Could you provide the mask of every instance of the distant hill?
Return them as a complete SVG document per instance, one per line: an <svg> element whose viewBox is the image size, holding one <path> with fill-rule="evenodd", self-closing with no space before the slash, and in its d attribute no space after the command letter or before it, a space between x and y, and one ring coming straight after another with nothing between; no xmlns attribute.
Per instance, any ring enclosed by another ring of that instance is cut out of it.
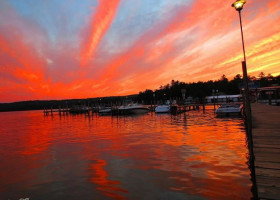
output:
<svg viewBox="0 0 280 200"><path fill-rule="evenodd" d="M134 101L137 97L137 95L131 95L127 96L105 97L99 98L77 99L55 100L44 100L24 101L8 103L0 103L0 112L13 111L35 110L40 110L53 108L54 109L61 107L62 108L71 107L74 105L85 105L94 106L103 105L122 104L122 102L128 99L130 99Z"/></svg>

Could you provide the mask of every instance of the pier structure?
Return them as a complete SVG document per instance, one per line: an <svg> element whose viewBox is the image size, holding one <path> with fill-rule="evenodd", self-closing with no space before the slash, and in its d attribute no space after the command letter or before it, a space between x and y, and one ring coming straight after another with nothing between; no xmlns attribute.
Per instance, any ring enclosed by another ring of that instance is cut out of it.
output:
<svg viewBox="0 0 280 200"><path fill-rule="evenodd" d="M204 112L206 105L208 104L190 104L186 105L182 105L172 106L171 113L172 114L179 114L181 113L190 111L203 109ZM52 114L57 113L60 115L66 115L69 113L71 113L71 108L60 108L60 107L57 109L52 109L54 108L46 109L46 107L43 111L44 115L48 116L49 115L54 115ZM88 114L92 113L98 113L98 112L100 108L98 107L89 107L87 112L74 112L77 113L84 113ZM112 107L112 115L123 115L123 113L119 111L117 107ZM153 105L149 107L150 111L155 111L155 109L156 105ZM213 104L209 104L210 106Z"/></svg>
<svg viewBox="0 0 280 200"><path fill-rule="evenodd" d="M261 199L280 200L280 106L272 106L261 104L253 103L252 108L253 123L252 134L253 146L255 161L254 165L255 167L255 177L257 193L258 198Z"/></svg>
<svg viewBox="0 0 280 200"><path fill-rule="evenodd" d="M70 109L68 108L62 108L56 109L50 108L52 109L47 109L45 108L43 112L45 116L46 114L46 116L49 115L53 115L54 113L58 113L60 115L65 115L69 113Z"/></svg>
<svg viewBox="0 0 280 200"><path fill-rule="evenodd" d="M205 109L205 104L190 104L188 105L181 105L177 106L175 110L174 111L175 115L177 113L181 113L190 111L195 110L200 110L202 108L204 111ZM171 107L171 111L172 113L172 109Z"/></svg>

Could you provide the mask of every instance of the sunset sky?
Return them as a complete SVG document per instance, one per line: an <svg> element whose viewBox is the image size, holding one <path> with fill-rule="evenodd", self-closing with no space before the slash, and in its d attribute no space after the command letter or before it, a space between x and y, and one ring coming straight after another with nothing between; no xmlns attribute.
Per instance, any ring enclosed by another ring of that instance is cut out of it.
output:
<svg viewBox="0 0 280 200"><path fill-rule="evenodd" d="M135 94L146 89L157 89L161 85L169 83L172 79L187 82L217 80L224 74L230 79L238 73L242 74L241 63L243 58L238 13L230 6L234 1L224 0L81 0L0 0L0 102L9 102L25 100L83 98ZM275 75L280 75L280 0L248 0L244 7L242 14L247 60L248 74L257 76L261 71Z"/></svg>

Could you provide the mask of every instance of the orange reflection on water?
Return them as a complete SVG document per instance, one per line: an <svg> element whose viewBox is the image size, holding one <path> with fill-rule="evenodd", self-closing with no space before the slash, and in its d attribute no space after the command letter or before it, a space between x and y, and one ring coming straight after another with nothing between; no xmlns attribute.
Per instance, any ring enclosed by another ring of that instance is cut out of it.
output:
<svg viewBox="0 0 280 200"><path fill-rule="evenodd" d="M43 121L38 120L38 117L43 118L43 115L39 115L39 113L37 112L26 112L24 118L23 118L25 127L21 127L21 131L22 139L21 137L22 144L24 148L21 152L21 154L25 155L29 155L38 154L46 150L49 146L53 139L53 132L52 132L54 124L49 122L53 120L52 118L45 118L45 121L41 122Z"/></svg>
<svg viewBox="0 0 280 200"><path fill-rule="evenodd" d="M107 170L106 172L105 167L107 164L105 160L97 160L97 162L91 165L91 170L93 170L94 174L94 176L90 179L92 183L96 184L98 185L97 189L99 190L105 195L112 198L121 200L126 199L125 197L118 193L128 193L128 191L123 189L117 186L121 184L120 183L119 181L109 180Z"/></svg>
<svg viewBox="0 0 280 200"><path fill-rule="evenodd" d="M240 182L240 177L248 175L247 164L246 166L248 152L246 148L245 134L243 130L240 129L240 123L237 123L238 119L233 120L221 119L213 119L216 123L204 121L196 121L198 117L191 114L186 123L192 124L186 128L183 126L165 127L158 125L157 129L164 133L160 140L165 145L160 145L155 153L166 158L163 160L159 160L160 163L159 168L170 171L182 172L185 176L173 176L173 178L185 185L185 187L172 187L173 190L184 190L194 194L199 193L210 199L230 199L236 199L242 196L245 198L252 196L249 190L244 192L244 185ZM194 154L182 154L182 151L166 152L166 145L178 147L186 146L188 151L196 150ZM195 184L200 189L199 191L193 190ZM169 160L168 164L165 164L166 160ZM202 118L199 120L207 120ZM171 127L173 131L169 131Z"/></svg>
<svg viewBox="0 0 280 200"><path fill-rule="evenodd" d="M68 172L76 171L75 180L80 181L81 187L88 186L98 195L105 198L124 199L133 199L144 193L145 188L152 192L154 199L161 198L160 194L164 191L176 199L177 194L194 197L210 199L248 199L251 195L250 189L251 183L247 163L247 152L244 127L241 119L221 119L215 118L212 110L205 113L193 111L183 115L174 116L149 114L140 116L110 117L98 116L72 115L60 117L57 115L44 117L42 113L26 112L19 116L13 116L10 120L2 119L11 122L7 130L0 126L4 133L13 127L14 121L22 118L16 130L22 130L19 134L10 133L3 136L2 145L6 145L9 151L0 147L0 158L2 152L8 155L5 160L10 163L3 165L1 169L13 167L11 171L4 174L4 179L10 179L9 184L15 183L19 180L26 183L29 179L24 174L16 161L7 157L17 156L24 158L20 162L29 172L29 176L32 180L30 184L41 184L40 180L50 180L64 184L62 177L56 173L58 169L64 169L68 166ZM20 189L27 190L30 185L24 184ZM42 174L46 175L45 179L38 179ZM70 163L77 163L77 167L72 167ZM86 173L86 183L82 182ZM67 175L66 176L67 181L72 182ZM6 184L0 180L0 186ZM48 173L49 169L54 173ZM30 163L25 163L25 159Z"/></svg>
<svg viewBox="0 0 280 200"><path fill-rule="evenodd" d="M43 130L39 133L30 132L24 140L25 140L25 148L21 153L25 155L29 155L38 154L42 152L47 149L50 143L51 139L49 136L47 131L45 130Z"/></svg>

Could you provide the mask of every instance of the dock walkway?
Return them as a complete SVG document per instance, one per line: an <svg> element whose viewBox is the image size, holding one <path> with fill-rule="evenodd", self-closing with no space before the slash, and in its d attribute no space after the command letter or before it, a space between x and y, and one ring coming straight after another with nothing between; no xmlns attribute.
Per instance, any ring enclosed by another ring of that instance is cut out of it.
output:
<svg viewBox="0 0 280 200"><path fill-rule="evenodd" d="M253 126L252 133L254 146L255 162L256 183L258 190L258 195L259 199L276 199L280 200L280 107L254 103L252 106Z"/></svg>

